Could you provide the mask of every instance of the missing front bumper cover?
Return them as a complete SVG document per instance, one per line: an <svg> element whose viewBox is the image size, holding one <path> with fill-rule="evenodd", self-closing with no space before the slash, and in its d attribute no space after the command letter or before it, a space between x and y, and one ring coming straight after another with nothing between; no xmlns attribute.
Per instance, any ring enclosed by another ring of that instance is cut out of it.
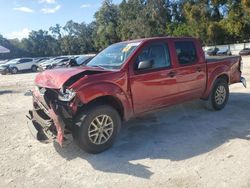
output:
<svg viewBox="0 0 250 188"><path fill-rule="evenodd" d="M54 133L50 130L51 126L53 126L52 122L45 120L43 121L41 117L35 112L37 111L29 111L29 116L26 117L30 120L27 123L29 129L32 135L38 140L44 143L48 143L54 140L56 137L55 133Z"/></svg>

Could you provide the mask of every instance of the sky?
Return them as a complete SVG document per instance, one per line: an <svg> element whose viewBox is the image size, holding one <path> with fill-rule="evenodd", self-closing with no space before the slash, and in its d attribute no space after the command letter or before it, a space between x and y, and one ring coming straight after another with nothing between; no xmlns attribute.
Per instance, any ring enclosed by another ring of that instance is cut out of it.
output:
<svg viewBox="0 0 250 188"><path fill-rule="evenodd" d="M48 30L50 26L53 26L57 24L64 26L68 20L72 20L80 23L82 22L89 23L94 20L94 14L100 7L102 3L102 0L0 0L0 34L7 38L11 39L16 38L21 39L28 36L28 35L31 30L40 30L38 29ZM114 3L118 4L122 0L113 0Z"/></svg>

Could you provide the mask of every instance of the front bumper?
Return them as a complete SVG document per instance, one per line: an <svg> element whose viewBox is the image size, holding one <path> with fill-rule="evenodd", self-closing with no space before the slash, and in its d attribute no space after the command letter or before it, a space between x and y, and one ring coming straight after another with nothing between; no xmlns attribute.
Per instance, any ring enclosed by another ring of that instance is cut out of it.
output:
<svg viewBox="0 0 250 188"><path fill-rule="evenodd" d="M243 77L241 77L240 81L246 89L247 86L246 79Z"/></svg>
<svg viewBox="0 0 250 188"><path fill-rule="evenodd" d="M67 119L69 119L72 117L69 111L71 110L67 109L67 105L49 101L46 101L47 102L49 102L48 105L43 105L45 104L45 99L44 96L39 95L39 97L37 97L37 92L35 95L33 91L33 103L34 109L29 111L29 115L27 115L28 120L29 118L28 125L30 131L35 138L40 141L46 143L55 140L62 146L63 142L65 139L64 135L66 127L67 133L69 132L68 126L69 122Z"/></svg>

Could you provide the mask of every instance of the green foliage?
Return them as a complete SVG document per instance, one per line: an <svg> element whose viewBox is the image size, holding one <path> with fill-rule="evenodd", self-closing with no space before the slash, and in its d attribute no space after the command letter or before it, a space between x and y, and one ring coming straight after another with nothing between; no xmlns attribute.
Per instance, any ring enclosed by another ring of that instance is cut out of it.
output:
<svg viewBox="0 0 250 188"><path fill-rule="evenodd" d="M111 44L120 41L148 37L171 35L172 36L191 36L201 38L205 44L219 44L232 43L238 41L250 40L250 1L248 0L151 0L124 0L118 5L114 4L111 0L104 0L101 7L95 14L95 19L91 24L81 23L77 23L71 20L67 22L65 26L57 25L50 27L49 31L38 30L40 31L32 31L27 39L17 40L19 39L7 40L0 35L0 44L10 49L12 53L6 54L0 54L0 59L29 56L51 56L71 54L81 54L97 52Z"/></svg>
<svg viewBox="0 0 250 188"><path fill-rule="evenodd" d="M119 9L119 19L118 34L121 40L133 39L145 37L162 36L166 34L165 32L166 24L171 21L171 14L170 5L169 1L159 0L149 0L145 1L135 0L131 0L125 1L125 0L120 3Z"/></svg>
<svg viewBox="0 0 250 188"><path fill-rule="evenodd" d="M94 39L95 45L99 51L99 49L102 49L110 45L111 44L119 41L119 39L117 35L116 29L118 25L118 7L112 3L113 2L109 0L105 0L102 5L102 6L99 11L95 13L96 23L96 27L97 37Z"/></svg>

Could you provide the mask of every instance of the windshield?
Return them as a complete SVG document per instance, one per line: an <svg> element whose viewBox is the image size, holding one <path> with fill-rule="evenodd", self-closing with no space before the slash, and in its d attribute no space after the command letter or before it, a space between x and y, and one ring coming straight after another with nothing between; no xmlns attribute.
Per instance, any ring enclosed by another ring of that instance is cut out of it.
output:
<svg viewBox="0 0 250 188"><path fill-rule="evenodd" d="M95 67L95 66L104 68L109 69L120 69L123 64L128 58L132 53L140 44L139 42L135 43L129 42L125 42L123 43L119 43L112 45L105 49L92 59L87 65L88 66Z"/></svg>

